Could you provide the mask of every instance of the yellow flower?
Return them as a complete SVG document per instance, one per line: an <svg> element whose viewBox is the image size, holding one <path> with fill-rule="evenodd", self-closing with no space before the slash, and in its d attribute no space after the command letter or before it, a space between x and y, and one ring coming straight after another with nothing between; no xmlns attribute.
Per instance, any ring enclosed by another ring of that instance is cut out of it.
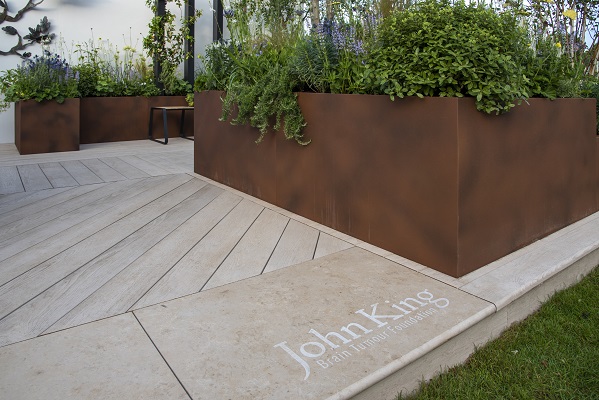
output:
<svg viewBox="0 0 599 400"><path fill-rule="evenodd" d="M563 15L566 17L572 19L570 20L575 20L577 16L577 15L576 11L573 9L569 9L565 11L564 10Z"/></svg>
<svg viewBox="0 0 599 400"><path fill-rule="evenodd" d="M558 48L561 48L562 46L560 42L558 42L554 45Z"/></svg>

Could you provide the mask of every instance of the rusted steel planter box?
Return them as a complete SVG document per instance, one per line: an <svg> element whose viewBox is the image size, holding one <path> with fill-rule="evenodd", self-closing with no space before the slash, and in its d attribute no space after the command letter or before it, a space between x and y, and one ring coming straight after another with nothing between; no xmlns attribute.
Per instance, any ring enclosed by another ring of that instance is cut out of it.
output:
<svg viewBox="0 0 599 400"><path fill-rule="evenodd" d="M55 101L47 101L39 102L32 100L15 102L15 144L20 154L33 154L55 152L74 151L79 150L80 99L66 99L61 105Z"/></svg>
<svg viewBox="0 0 599 400"><path fill-rule="evenodd" d="M148 139L148 135L150 111L150 106L164 106L187 105L186 101L184 96L168 96L138 97L132 96L130 97L89 97L81 99L81 142L84 144ZM168 123L169 137L177 137L179 133L180 113L168 113ZM155 112L152 121L153 137L163 137L163 131L162 114ZM188 136L193 136L193 117L189 112L185 117L185 131Z"/></svg>
<svg viewBox="0 0 599 400"><path fill-rule="evenodd" d="M443 98L407 98L391 102L387 96L299 94L299 100L307 122L305 134L313 142L304 148L278 134L267 136L263 143L256 146L257 130L218 121L221 111L221 92L201 92L195 98L195 172L323 224L455 277L462 276L544 236L595 212L599 207L598 147L595 132L595 101L584 99L545 100L533 99L502 116L490 116L476 111L473 99Z"/></svg>

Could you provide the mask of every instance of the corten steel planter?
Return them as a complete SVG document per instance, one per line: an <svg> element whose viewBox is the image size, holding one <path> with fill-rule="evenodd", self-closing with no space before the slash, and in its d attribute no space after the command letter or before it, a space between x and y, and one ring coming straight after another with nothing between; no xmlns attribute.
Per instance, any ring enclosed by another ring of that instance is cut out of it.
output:
<svg viewBox="0 0 599 400"><path fill-rule="evenodd" d="M462 276L544 236L599 210L598 142L595 133L595 101L583 99L532 99L502 116L488 115L476 111L473 99L441 98L407 98L391 102L387 96L299 94L299 102L307 122L305 134L313 142L305 148L284 139L282 134L270 135L259 145L252 143L258 136L257 130L218 121L221 111L220 91L196 93L195 172L260 198L291 211L455 277Z"/></svg>
<svg viewBox="0 0 599 400"><path fill-rule="evenodd" d="M81 144L136 140L144 140L148 138L148 126L151 106L162 106L187 105L184 96L155 96L151 97L132 96L128 97L89 97L81 99ZM179 137L180 112L169 112L167 116L169 137ZM152 121L152 126L154 137L163 137L163 129L162 114L155 112ZM185 131L188 136L193 136L193 113L185 113Z"/></svg>
<svg viewBox="0 0 599 400"><path fill-rule="evenodd" d="M39 102L32 100L15 102L15 144L20 154L32 154L71 151L79 151L80 99L67 99L61 105L55 101L47 101Z"/></svg>

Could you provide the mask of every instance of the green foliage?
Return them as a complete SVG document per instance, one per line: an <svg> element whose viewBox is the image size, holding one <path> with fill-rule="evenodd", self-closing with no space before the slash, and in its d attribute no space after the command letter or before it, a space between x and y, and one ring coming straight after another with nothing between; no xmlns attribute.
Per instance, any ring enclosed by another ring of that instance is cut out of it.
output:
<svg viewBox="0 0 599 400"><path fill-rule="evenodd" d="M186 40L194 40L189 30L189 25L197 20L201 15L201 11L197 10L195 14L186 18L181 15L178 19L173 12L169 10L168 3L172 3L178 7L180 13L183 14L182 7L187 3L183 0L165 0L167 7L163 16L156 15L156 0L146 0L146 5L153 11L155 15L149 23L149 33L143 40L143 46L147 51L150 57L153 57L155 63L159 64L161 68L161 72L158 79L164 87L165 94L170 95L185 95L191 91L192 87L181 79L177 73L177 69L184 60L191 58L193 54L187 52L184 45Z"/></svg>
<svg viewBox="0 0 599 400"><path fill-rule="evenodd" d="M36 56L31 59L24 60L22 64L15 69L5 71L1 76L0 91L4 96L0 109L5 109L12 102L23 100L35 100L39 102L47 100L54 100L61 104L67 98L78 97L77 82L77 76L68 63L58 55L45 51L42 56Z"/></svg>
<svg viewBox="0 0 599 400"><path fill-rule="evenodd" d="M303 139L302 129L306 125L293 90L295 83L289 72L288 62L289 54L268 46L254 54L246 54L236 60L234 75L226 87L226 96L224 100L222 120L227 120L232 116L231 123L236 124L249 124L259 129L260 135L256 142L260 142L270 129L278 130L283 123L283 130L286 138L295 140L300 144L305 145L309 143Z"/></svg>
<svg viewBox="0 0 599 400"><path fill-rule="evenodd" d="M232 43L226 44L223 42L214 42L206 47L205 57L201 57L203 66L197 75L194 86L195 91L210 90L226 90L227 85L229 80L232 75L235 68L235 60L240 55L238 49Z"/></svg>
<svg viewBox="0 0 599 400"><path fill-rule="evenodd" d="M404 11L395 12L383 22L381 33L381 46L375 50L364 74L365 83L373 93L385 93L393 97L416 96L471 96L476 98L477 108L482 111L499 113L508 111L517 101L528 97L527 82L522 65L522 59L526 54L528 45L526 31L519 25L516 17L510 12L498 13L483 5L467 4L460 2L453 5L446 1L427 0Z"/></svg>
<svg viewBox="0 0 599 400"><path fill-rule="evenodd" d="M584 75L582 64L576 63L572 63L569 57L563 53L562 49L550 38L542 37L537 39L534 50L529 52L526 61L526 75L529 80L529 95L532 97L544 97L552 99L563 97L577 97L581 96L581 87L580 83Z"/></svg>
<svg viewBox="0 0 599 400"><path fill-rule="evenodd" d="M153 83L151 68L147 64L145 58L137 55L134 47L127 45L123 49L119 49L108 41L100 41L96 43L93 39L82 44L77 44L75 51L78 55L78 65L73 68L79 73L79 92L82 97L91 97L100 96L107 97L130 96L151 96L159 94L159 90Z"/></svg>

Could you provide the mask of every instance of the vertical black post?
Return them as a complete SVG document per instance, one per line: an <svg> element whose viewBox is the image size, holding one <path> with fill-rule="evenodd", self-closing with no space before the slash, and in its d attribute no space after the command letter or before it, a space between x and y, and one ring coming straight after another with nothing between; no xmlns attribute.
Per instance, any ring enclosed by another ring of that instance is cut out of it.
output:
<svg viewBox="0 0 599 400"><path fill-rule="evenodd" d="M162 93L164 90L164 86L159 78L162 72L162 67L156 55L154 55L153 59L154 77L155 83ZM156 0L156 16L160 17L164 17L166 14L166 0ZM155 33L157 42L159 40L163 41L162 42L162 47L164 47L164 20L161 24L162 28L162 32L158 33Z"/></svg>
<svg viewBox="0 0 599 400"><path fill-rule="evenodd" d="M188 82L193 86L194 82L195 62L195 23L193 22L188 23L189 33L189 38L185 42L186 52L192 56L184 61L184 79ZM188 19L195 16L195 0L187 0L186 3L185 14L185 18Z"/></svg>
<svg viewBox="0 0 599 400"><path fill-rule="evenodd" d="M222 0L215 0L214 16L213 27L213 41L218 41L222 40L223 36L223 15L224 13Z"/></svg>

